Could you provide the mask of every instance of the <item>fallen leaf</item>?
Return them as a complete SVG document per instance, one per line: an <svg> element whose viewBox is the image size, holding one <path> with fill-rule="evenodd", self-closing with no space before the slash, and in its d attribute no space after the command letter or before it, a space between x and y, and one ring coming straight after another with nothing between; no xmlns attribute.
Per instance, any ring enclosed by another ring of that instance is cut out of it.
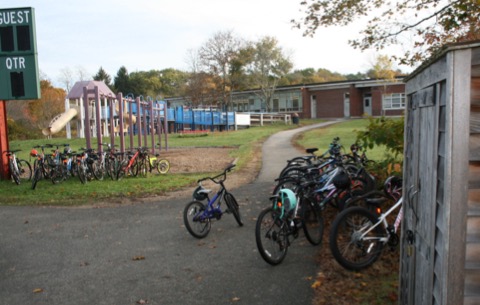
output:
<svg viewBox="0 0 480 305"><path fill-rule="evenodd" d="M314 289L315 289L321 286L322 282L321 284L321 281L317 280L310 286Z"/></svg>
<svg viewBox="0 0 480 305"><path fill-rule="evenodd" d="M33 290L33 293L42 293L43 291L43 289L39 288L37 288Z"/></svg>
<svg viewBox="0 0 480 305"><path fill-rule="evenodd" d="M148 300L139 299L141 300L137 301L137 304L142 304L140 305L144 304L148 304Z"/></svg>
<svg viewBox="0 0 480 305"><path fill-rule="evenodd" d="M135 256L131 259L134 261L136 261L145 260L145 256Z"/></svg>
<svg viewBox="0 0 480 305"><path fill-rule="evenodd" d="M232 300L232 302L235 302L240 301L240 298L236 297L233 297Z"/></svg>

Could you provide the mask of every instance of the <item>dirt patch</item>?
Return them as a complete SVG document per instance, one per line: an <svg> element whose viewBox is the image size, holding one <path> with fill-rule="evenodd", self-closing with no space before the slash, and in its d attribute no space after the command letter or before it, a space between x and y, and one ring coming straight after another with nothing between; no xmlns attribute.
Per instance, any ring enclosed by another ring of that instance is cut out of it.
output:
<svg viewBox="0 0 480 305"><path fill-rule="evenodd" d="M221 173L221 171L229 165L238 161L229 154L236 148L228 147L223 147L219 148L172 148L167 151L161 151L161 158L167 158L171 164L170 173L189 173L216 172ZM233 189L254 181L260 171L261 165L261 145L257 144L254 149L251 159L239 169L235 169L228 178L226 184L229 189ZM167 198L175 198L191 194L192 187L186 188L170 192L163 197Z"/></svg>

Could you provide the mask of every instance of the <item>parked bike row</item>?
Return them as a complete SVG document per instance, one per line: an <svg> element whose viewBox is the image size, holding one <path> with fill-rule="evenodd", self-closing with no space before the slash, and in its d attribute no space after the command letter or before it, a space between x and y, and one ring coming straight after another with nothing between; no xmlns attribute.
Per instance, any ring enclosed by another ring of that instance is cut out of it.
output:
<svg viewBox="0 0 480 305"><path fill-rule="evenodd" d="M313 245L321 245L323 237L325 222L325 209L330 205L337 211L331 220L330 243L331 251L336 260L344 267L351 270L360 270L373 264L380 256L385 246L396 247L399 241L397 234L402 216L401 209L392 223L390 215L402 205L402 180L395 176L388 177L379 191L375 179L367 170L367 164L371 163L358 145L351 145L349 154L343 153L339 138L335 138L326 152L319 156L315 154L319 149L307 149L308 156L301 156L287 161L287 165L282 169L270 198L271 205L260 212L255 227L255 235L257 247L263 259L271 265L278 265L283 261L292 242L302 230L307 240ZM228 174L235 165L231 165L220 174L214 177L208 177L198 180L198 186L193 193L193 200L185 206L183 216L185 227L191 235L197 238L205 238L211 230L211 225L214 220L220 220L225 213L232 213L239 226L243 225L238 204L233 194L227 191L224 184ZM220 189L210 198L211 190L205 188L201 183L207 180L219 185ZM388 203L395 202L385 213L381 212ZM221 208L224 201L227 208Z"/></svg>
<svg viewBox="0 0 480 305"><path fill-rule="evenodd" d="M398 243L397 231L402 217L400 212L392 225L389 221L388 216L401 206L402 182L400 178L392 176L385 180L383 190L379 191L374 176L368 172L367 166L370 162L364 152L360 154L360 147L354 144L350 148L351 152L347 154L343 153L339 138L335 138L326 152L319 156L315 154L319 149L306 149L308 156L302 156L289 160L277 179L277 183L270 198L271 205L263 210L258 217L255 230L256 243L263 260L272 265L280 264L285 258L292 241L299 236L302 229L306 238L312 245L321 245L326 220L330 222L330 248L335 259L344 267L351 270L360 270L373 264L380 256L385 245L395 247ZM387 212L381 213L387 202L395 203ZM328 205L335 209L335 213L324 213ZM325 215L333 215L333 219L324 219Z"/></svg>
<svg viewBox="0 0 480 305"><path fill-rule="evenodd" d="M32 189L36 188L38 181L46 178L56 184L73 177L77 177L83 185L92 180L103 180L106 176L112 180L120 180L126 176L133 177L139 176L146 177L148 173L167 174L170 168L170 162L166 159L162 159L159 155L151 156L147 147L141 147L137 148L133 151L123 153L119 152L109 144L101 144L107 148L103 152L98 152L93 149L80 148L78 151L73 151L68 144L47 144L35 146L31 149L30 155L33 159L33 167L29 161L17 158L16 153L21 150L11 150L5 152L9 158L9 167L12 179L17 184L24 182L31 181Z"/></svg>

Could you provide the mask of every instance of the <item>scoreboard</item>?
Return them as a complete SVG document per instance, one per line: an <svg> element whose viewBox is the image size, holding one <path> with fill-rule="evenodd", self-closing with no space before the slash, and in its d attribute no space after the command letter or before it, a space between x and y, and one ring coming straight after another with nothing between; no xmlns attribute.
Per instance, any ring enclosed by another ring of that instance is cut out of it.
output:
<svg viewBox="0 0 480 305"><path fill-rule="evenodd" d="M40 90L35 29L35 17L33 8L14 8L10 9L0 9L0 100L15 100L40 99Z"/></svg>

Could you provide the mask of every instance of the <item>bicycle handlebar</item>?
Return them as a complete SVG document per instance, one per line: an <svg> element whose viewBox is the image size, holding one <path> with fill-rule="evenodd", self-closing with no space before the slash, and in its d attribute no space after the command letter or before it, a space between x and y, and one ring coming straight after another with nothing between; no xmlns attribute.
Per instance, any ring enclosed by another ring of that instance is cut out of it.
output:
<svg viewBox="0 0 480 305"><path fill-rule="evenodd" d="M206 180L210 180L215 183L218 184L226 180L226 173L231 171L236 165L234 164L232 164L225 168L223 172L216 176L212 177L206 177L198 180L197 183L201 183L201 182ZM220 177L223 176L224 178L220 180L214 180Z"/></svg>

